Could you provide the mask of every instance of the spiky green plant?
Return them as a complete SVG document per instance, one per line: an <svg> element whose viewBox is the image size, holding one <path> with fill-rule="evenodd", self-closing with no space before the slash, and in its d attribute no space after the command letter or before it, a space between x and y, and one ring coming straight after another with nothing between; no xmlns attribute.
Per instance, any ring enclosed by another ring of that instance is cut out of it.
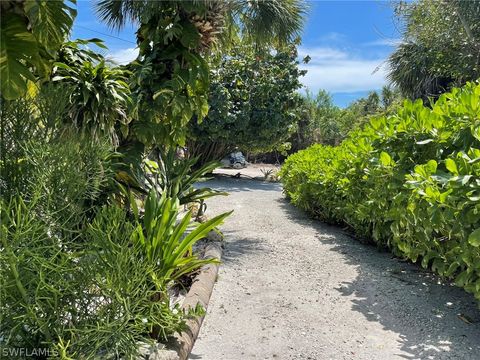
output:
<svg viewBox="0 0 480 360"><path fill-rule="evenodd" d="M222 195L228 195L228 193L215 190L208 187L194 186L206 180L206 175L212 173L214 169L219 167L220 163L216 161L206 163L195 169L195 167L198 161L198 157L188 158L178 158L174 148L169 148L163 154L160 150L158 153L158 161L145 160L145 166L147 174L145 181L147 189L154 189L159 193L174 198L178 198L180 204L183 205L194 202L198 202L213 196Z"/></svg>
<svg viewBox="0 0 480 360"><path fill-rule="evenodd" d="M72 123L78 128L87 131L90 135L100 137L106 135L111 137L114 143L118 142L116 130L117 125L127 125L129 121L127 110L131 100L129 96L130 90L126 81L128 72L122 69L112 67L103 60L95 64L90 61L85 61L70 66L66 64L57 62L54 72L55 75L52 80L66 86L70 94L69 98L70 102L68 113Z"/></svg>
<svg viewBox="0 0 480 360"><path fill-rule="evenodd" d="M159 270L152 275L156 282L158 277L164 281L176 281L182 276L190 273L205 264L213 261L211 259L201 260L192 254L192 246L201 239L205 238L209 232L222 223L225 218L231 214L230 212L219 215L199 225L194 226L187 232L191 223L191 215L189 211L177 224L179 203L178 199L169 197L165 194L159 196L156 191L151 191L147 197L145 202L143 218L140 222L138 210L134 204L134 211L138 224L132 235L133 242L142 246L148 259L159 262Z"/></svg>

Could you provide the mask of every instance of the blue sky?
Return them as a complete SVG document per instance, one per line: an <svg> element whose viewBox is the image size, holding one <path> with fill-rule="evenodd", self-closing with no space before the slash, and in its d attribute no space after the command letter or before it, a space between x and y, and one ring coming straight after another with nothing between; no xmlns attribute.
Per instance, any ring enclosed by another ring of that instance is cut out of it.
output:
<svg viewBox="0 0 480 360"><path fill-rule="evenodd" d="M377 0L369 1L309 1L310 7L302 38L302 44L299 48L299 55L302 57L308 54L312 59L308 65L301 65L309 71L302 81L313 93L323 88L331 93L336 104L343 107L355 99L366 95L369 91L381 88L386 83L384 62L398 40L399 34L396 28L392 8L390 2ZM78 13L73 30L72 38L88 38L97 37L103 39L109 48L107 55L119 63L126 63L136 58L134 27L128 27L119 32L111 30L97 19L93 10L93 1L81 0L77 4Z"/></svg>

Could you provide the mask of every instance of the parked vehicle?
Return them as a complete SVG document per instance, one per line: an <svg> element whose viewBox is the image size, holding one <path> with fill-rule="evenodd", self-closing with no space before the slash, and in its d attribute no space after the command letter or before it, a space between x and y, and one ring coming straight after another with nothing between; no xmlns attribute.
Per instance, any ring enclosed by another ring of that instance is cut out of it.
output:
<svg viewBox="0 0 480 360"><path fill-rule="evenodd" d="M241 151L236 151L231 153L226 157L221 160L222 165L225 167L229 167L237 169L244 168L248 165L248 163L245 158Z"/></svg>

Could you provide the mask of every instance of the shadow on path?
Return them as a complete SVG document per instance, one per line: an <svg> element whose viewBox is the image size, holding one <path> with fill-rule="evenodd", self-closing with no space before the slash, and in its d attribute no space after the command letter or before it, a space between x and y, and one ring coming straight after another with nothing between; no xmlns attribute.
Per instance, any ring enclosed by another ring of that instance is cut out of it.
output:
<svg viewBox="0 0 480 360"><path fill-rule="evenodd" d="M231 193L232 192L255 191L281 191L282 187L280 183L276 183L268 182L257 180L253 180L241 178L239 179L228 176L219 176L205 182L197 184L200 186L206 186Z"/></svg>
<svg viewBox="0 0 480 360"><path fill-rule="evenodd" d="M336 290L351 301L352 310L359 312L369 321L380 323L385 330L389 330L399 334L402 350L410 355L397 354L397 356L409 359L480 359L480 312L473 296L434 275L418 266L393 257L388 253L378 251L374 246L364 245L347 235L338 227L330 226L307 217L307 215L283 199L279 199L278 202L288 218L300 225L314 228L318 235L318 240L324 244L331 246L329 250L343 254L346 263L356 266L358 274L354 281L342 283ZM472 354L467 358L465 354Z"/></svg>
<svg viewBox="0 0 480 360"><path fill-rule="evenodd" d="M222 257L222 263L236 262L240 258L249 254L254 253L259 253L265 250L262 239L254 239L240 236L236 231L224 231L223 234L227 240Z"/></svg>

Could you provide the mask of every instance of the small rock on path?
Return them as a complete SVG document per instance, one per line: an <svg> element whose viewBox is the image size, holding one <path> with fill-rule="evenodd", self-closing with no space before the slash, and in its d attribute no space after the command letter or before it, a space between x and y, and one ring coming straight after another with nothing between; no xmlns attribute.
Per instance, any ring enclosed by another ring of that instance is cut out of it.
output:
<svg viewBox="0 0 480 360"><path fill-rule="evenodd" d="M415 265L403 262L351 238L340 229L310 219L283 198L281 185L240 179L223 178L210 181L209 186L230 192L230 196L208 199L208 216L232 209L236 210L222 227L227 242L219 275L203 325L190 359L219 360L266 359L456 359L480 359L480 312L473 297L457 287L441 283L439 279Z"/></svg>

